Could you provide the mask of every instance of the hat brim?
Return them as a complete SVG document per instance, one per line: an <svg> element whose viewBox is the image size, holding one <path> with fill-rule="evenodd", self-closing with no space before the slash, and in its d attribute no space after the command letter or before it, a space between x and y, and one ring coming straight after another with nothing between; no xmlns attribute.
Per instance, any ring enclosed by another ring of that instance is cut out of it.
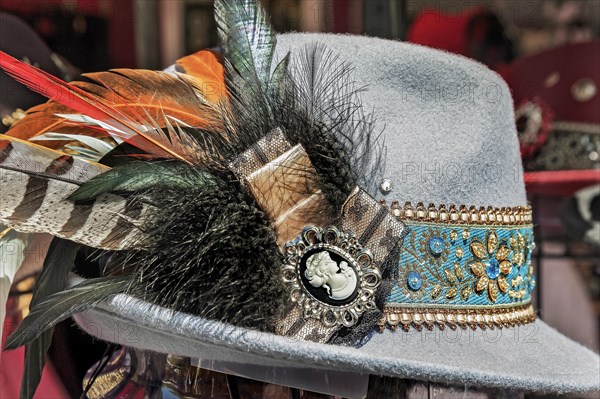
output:
<svg viewBox="0 0 600 399"><path fill-rule="evenodd" d="M245 329L162 308L127 295L118 295L92 309L75 316L76 321L84 331L100 339L130 347L167 354L245 364L290 368L307 367L390 376L401 378L529 391L558 393L594 391L600 389L600 359L598 355L564 336L541 321L526 326L491 330L461 330L387 331L376 334L361 348L346 347L294 340L285 337Z"/></svg>
<svg viewBox="0 0 600 399"><path fill-rule="evenodd" d="M600 184L600 169L593 169L589 170L575 170L553 171L526 172L524 175L527 192L532 194L553 195L559 195L568 196L583 188L596 184Z"/></svg>

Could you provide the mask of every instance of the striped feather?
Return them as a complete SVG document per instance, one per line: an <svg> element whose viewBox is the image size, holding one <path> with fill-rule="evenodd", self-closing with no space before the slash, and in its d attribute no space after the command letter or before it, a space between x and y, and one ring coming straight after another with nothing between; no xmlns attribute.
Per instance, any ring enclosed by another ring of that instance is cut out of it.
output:
<svg viewBox="0 0 600 399"><path fill-rule="evenodd" d="M85 161L17 139L1 136L0 141L0 222L10 226L23 233L47 233L92 247L110 250L117 250L144 247L147 242L147 238L138 227L155 212L152 206L135 202L113 194L105 194L85 204L77 204L67 198L79 188L81 184L111 169L99 164Z"/></svg>

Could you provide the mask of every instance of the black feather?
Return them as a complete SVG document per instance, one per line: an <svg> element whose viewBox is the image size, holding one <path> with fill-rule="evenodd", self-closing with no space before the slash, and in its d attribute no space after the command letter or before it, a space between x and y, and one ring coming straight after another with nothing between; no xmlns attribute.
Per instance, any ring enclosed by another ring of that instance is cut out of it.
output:
<svg viewBox="0 0 600 399"><path fill-rule="evenodd" d="M55 238L49 247L42 271L35 285L30 306L35 307L45 298L64 289L68 273L72 269L79 245L73 242ZM53 328L44 331L35 339L26 345L25 352L25 358L23 375L21 385L21 399L32 398L39 384L46 359L46 355L52 340Z"/></svg>
<svg viewBox="0 0 600 399"><path fill-rule="evenodd" d="M281 316L286 298L283 284L279 272L281 257L274 234L264 213L255 207L239 185L233 184L226 177L216 186L197 187L186 191L177 190L167 187L157 189L151 194L160 198L162 211L154 223L155 229L150 233L158 239L151 250L128 254L116 254L113 258L113 263L117 269L135 270L129 288L134 292L143 291L142 298L162 306L212 319L272 332L277 317Z"/></svg>
<svg viewBox="0 0 600 399"><path fill-rule="evenodd" d="M130 276L111 276L86 281L72 288L54 294L46 298L31 309L30 313L23 321L14 333L7 338L6 349L14 349L33 341L43 332L53 327L58 323L76 313L82 312L90 308L113 295L124 292L127 286Z"/></svg>
<svg viewBox="0 0 600 399"><path fill-rule="evenodd" d="M130 193L148 189L152 187L165 186L186 190L198 185L215 184L214 178L209 173L190 168L181 161L146 162L136 161L115 167L109 171L95 177L80 186L68 199L76 201L83 201L95 198L102 194L110 192L117 193Z"/></svg>

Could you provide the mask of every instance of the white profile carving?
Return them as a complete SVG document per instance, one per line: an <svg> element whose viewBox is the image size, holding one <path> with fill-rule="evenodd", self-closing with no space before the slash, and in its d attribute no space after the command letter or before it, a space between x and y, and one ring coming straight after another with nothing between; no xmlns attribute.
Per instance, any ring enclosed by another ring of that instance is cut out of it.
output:
<svg viewBox="0 0 600 399"><path fill-rule="evenodd" d="M339 264L331 258L329 252L322 251L308 257L306 265L307 265L304 275L312 286L316 288L325 287L330 298L336 300L344 300L348 298L355 292L357 285L357 275L355 270L344 261Z"/></svg>

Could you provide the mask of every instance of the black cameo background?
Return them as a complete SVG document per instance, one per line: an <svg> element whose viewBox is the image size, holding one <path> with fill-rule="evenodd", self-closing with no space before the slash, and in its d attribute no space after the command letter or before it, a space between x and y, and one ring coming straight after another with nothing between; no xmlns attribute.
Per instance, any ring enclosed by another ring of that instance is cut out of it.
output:
<svg viewBox="0 0 600 399"><path fill-rule="evenodd" d="M333 306L344 306L355 300L358 294L360 286L360 279L358 271L354 262L349 258L331 249L317 248L308 250L304 253L299 263L299 267L298 271L303 285L310 295L321 302ZM340 266L342 262L346 262L349 268L352 268L357 278L356 284L354 290L350 296L342 300L337 300L330 297L326 287L314 287L305 275L308 259L322 252L327 252L332 260L338 264L338 275L341 271Z"/></svg>

